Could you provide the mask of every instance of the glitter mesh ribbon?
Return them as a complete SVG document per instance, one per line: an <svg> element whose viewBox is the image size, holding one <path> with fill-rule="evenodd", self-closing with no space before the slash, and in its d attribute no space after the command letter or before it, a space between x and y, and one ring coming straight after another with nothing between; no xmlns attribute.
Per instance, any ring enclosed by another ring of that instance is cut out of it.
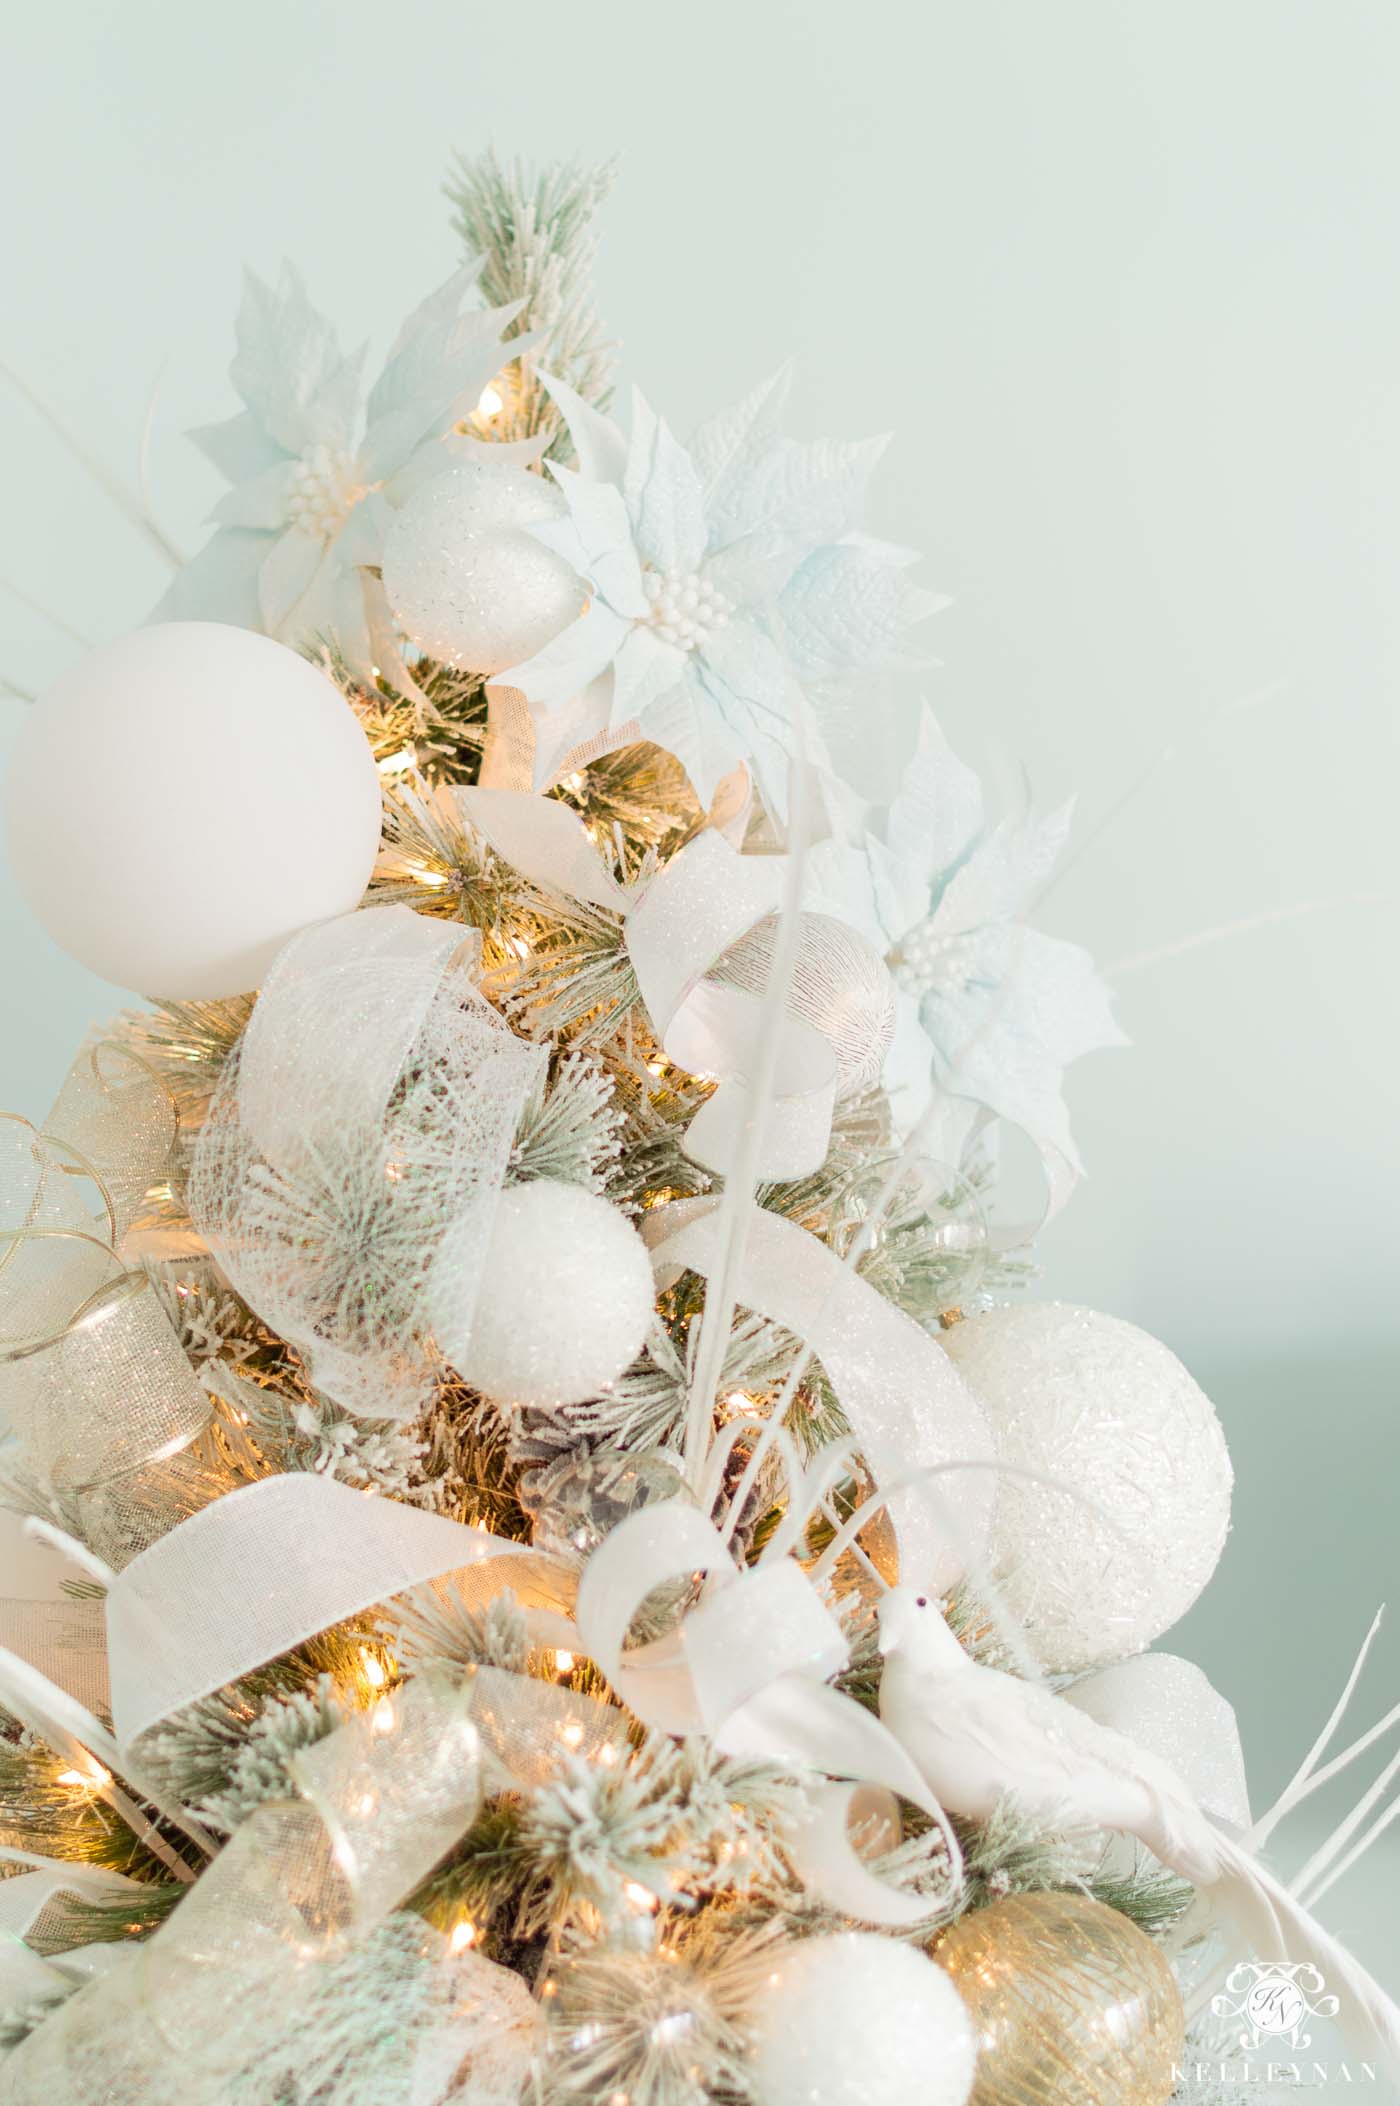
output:
<svg viewBox="0 0 1400 2106"><path fill-rule="evenodd" d="M203 1474L188 1452L210 1422L211 1407L144 1272L125 1263L122 1246L170 1170L175 1137L175 1110L161 1083L125 1047L104 1041L78 1056L41 1133L11 1116L0 1127L0 1413L19 1444L27 1474L79 1520L85 1541L107 1564L119 1566L203 1500Z"/></svg>

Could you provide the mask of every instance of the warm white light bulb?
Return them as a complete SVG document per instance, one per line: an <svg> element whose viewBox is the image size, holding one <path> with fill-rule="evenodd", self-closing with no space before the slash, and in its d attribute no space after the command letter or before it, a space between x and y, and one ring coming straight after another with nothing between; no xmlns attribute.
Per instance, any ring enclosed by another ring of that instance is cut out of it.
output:
<svg viewBox="0 0 1400 2106"><path fill-rule="evenodd" d="M499 413L504 405L503 398L494 385L489 383L483 390L478 402L477 409L478 414L483 417L490 417Z"/></svg>

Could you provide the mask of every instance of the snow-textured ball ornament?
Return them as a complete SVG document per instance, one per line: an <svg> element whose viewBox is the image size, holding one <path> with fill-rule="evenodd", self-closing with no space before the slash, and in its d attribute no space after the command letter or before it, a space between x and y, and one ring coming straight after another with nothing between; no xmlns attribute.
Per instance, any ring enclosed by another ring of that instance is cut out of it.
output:
<svg viewBox="0 0 1400 2106"><path fill-rule="evenodd" d="M254 989L281 946L302 927L358 908L379 847L381 790L369 743L349 706L324 673L278 641L224 624L181 622L148 626L94 650L66 672L26 717L14 750L4 796L9 854L21 891L55 943L106 980L154 998L217 998Z"/></svg>
<svg viewBox="0 0 1400 2106"><path fill-rule="evenodd" d="M1034 1474L998 1478L993 1547L1007 1605L1018 1616L1046 1669L1058 1672L1119 1660L1144 1649L1182 1616L1207 1584L1218 1562L1229 1527L1232 1469L1214 1407L1168 1348L1126 1321L1072 1305L1049 1303L995 1308L953 1326L943 1342L993 1423L999 1461Z"/></svg>
<svg viewBox="0 0 1400 2106"><path fill-rule="evenodd" d="M441 663L488 675L530 658L581 612L586 592L573 567L534 537L529 528L563 516L566 506L558 487L546 477L504 464L467 462L457 465L420 486L397 514L386 538L382 573L385 590L396 617L412 640Z"/></svg>
<svg viewBox="0 0 1400 2106"><path fill-rule="evenodd" d="M789 999L792 1010L830 1042L837 1063L839 1096L848 1098L878 1084L893 1037L897 1015L894 980L885 962L860 934L833 916L804 912L800 917ZM778 934L778 918L770 915L723 954L711 977L760 996L766 990Z"/></svg>
<svg viewBox="0 0 1400 2106"><path fill-rule="evenodd" d="M625 1216L605 1200L576 1185L551 1179L510 1186L500 1198L484 1265L472 1298L470 1322L459 1336L449 1306L440 1311L435 1330L447 1359L465 1381L494 1400L546 1409L593 1398L615 1381L640 1350L654 1313L653 1275L646 1247Z"/></svg>
<svg viewBox="0 0 1400 2106"><path fill-rule="evenodd" d="M751 2084L756 2106L965 2106L974 2082L977 2045L967 2008L946 1974L917 1949L871 1932L850 1932L795 1941L781 1948L764 1973L764 1988L748 2015Z"/></svg>

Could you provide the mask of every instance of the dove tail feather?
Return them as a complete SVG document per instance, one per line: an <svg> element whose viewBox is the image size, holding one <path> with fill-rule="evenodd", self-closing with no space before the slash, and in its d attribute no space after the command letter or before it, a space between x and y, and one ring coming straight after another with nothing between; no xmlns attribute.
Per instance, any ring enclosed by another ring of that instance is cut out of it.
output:
<svg viewBox="0 0 1400 2106"><path fill-rule="evenodd" d="M1385 2063L1393 2081L1400 2082L1400 2008L1353 1956L1327 1932L1280 1880L1230 1837L1216 1835L1218 1868L1210 1888L1211 1897L1251 1942L1253 1957L1312 1963L1341 2002L1337 2021L1360 2055Z"/></svg>

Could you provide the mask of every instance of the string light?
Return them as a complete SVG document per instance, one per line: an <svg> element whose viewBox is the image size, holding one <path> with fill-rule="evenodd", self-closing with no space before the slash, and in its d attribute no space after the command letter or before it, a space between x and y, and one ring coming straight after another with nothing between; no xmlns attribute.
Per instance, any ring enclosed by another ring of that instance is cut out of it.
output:
<svg viewBox="0 0 1400 2106"><path fill-rule="evenodd" d="M659 1906L658 1896L639 1881L629 1880L624 1884L624 1893L631 1906L640 1912L653 1913Z"/></svg>
<svg viewBox="0 0 1400 2106"><path fill-rule="evenodd" d="M387 776L412 771L417 765L416 747L410 744L376 762L380 773Z"/></svg>
<svg viewBox="0 0 1400 2106"><path fill-rule="evenodd" d="M477 406L477 414L487 418L497 415L504 406L503 397L493 384L488 383L480 395Z"/></svg>
<svg viewBox="0 0 1400 2106"><path fill-rule="evenodd" d="M373 1689L383 1689L388 1678L385 1666L378 1656L366 1646L361 1646L360 1651L361 1666L366 1679Z"/></svg>
<svg viewBox="0 0 1400 2106"><path fill-rule="evenodd" d="M468 1919L463 1918L453 1926L449 1939L449 1950L455 1954L459 1953L474 1945L479 1935L478 1927Z"/></svg>
<svg viewBox="0 0 1400 2106"><path fill-rule="evenodd" d="M573 1653L566 1650L558 1650L555 1656L556 1671L559 1676L566 1677L572 1672L575 1663Z"/></svg>
<svg viewBox="0 0 1400 2106"><path fill-rule="evenodd" d="M65 1786L93 1790L110 1783L110 1772L90 1757L90 1767L84 1771L74 1767L66 1768L58 1773L56 1782Z"/></svg>

